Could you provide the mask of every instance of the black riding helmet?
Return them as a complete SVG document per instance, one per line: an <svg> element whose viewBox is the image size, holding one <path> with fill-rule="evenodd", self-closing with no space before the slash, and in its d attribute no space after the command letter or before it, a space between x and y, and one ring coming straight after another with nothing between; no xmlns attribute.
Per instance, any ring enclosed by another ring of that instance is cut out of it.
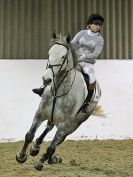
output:
<svg viewBox="0 0 133 177"><path fill-rule="evenodd" d="M87 21L87 25L90 24L97 24L102 25L104 22L104 18L99 14L91 14L88 19Z"/></svg>

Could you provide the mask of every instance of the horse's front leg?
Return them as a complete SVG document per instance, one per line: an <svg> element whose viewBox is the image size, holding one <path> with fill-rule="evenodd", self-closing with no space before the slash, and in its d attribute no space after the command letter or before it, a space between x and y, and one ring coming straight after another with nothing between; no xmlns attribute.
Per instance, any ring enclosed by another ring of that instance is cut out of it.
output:
<svg viewBox="0 0 133 177"><path fill-rule="evenodd" d="M41 115L37 112L36 111L35 117L33 121L32 125L29 131L26 133L25 138L24 144L22 148L18 153L16 156L16 158L17 162L22 163L24 163L27 159L26 151L28 146L32 141L35 135L35 133L37 129L41 124L42 122L40 118Z"/></svg>
<svg viewBox="0 0 133 177"><path fill-rule="evenodd" d="M61 144L64 141L68 134L65 130L65 129L64 125L63 128L61 125L61 127L57 129L57 131L53 140L47 149L46 153L42 155L41 159L39 160L40 161L34 164L34 168L40 171L42 170L44 162L46 162L48 159L48 163L52 164L55 163L61 163L62 161L63 160L59 157L53 156L54 153L56 149L57 145Z"/></svg>
<svg viewBox="0 0 133 177"><path fill-rule="evenodd" d="M36 139L36 143L31 147L30 151L30 155L35 156L39 153L40 147L40 146L42 143L44 138L47 134L47 133L53 129L54 125L54 124L49 121L47 122L47 126L43 133L39 136L40 137Z"/></svg>

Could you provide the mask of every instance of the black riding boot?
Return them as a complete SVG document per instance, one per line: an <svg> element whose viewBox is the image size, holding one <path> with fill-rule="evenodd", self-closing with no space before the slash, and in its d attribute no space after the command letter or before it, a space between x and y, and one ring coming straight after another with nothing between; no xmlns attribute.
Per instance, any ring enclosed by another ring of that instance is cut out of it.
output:
<svg viewBox="0 0 133 177"><path fill-rule="evenodd" d="M88 88L88 94L85 101L86 103L90 102L91 99L93 94L94 90L89 90Z"/></svg>
<svg viewBox="0 0 133 177"><path fill-rule="evenodd" d="M32 91L36 94L37 94L41 97L44 91L44 90L47 86L48 85L52 82L52 79L50 78L46 80L43 80L43 85L39 88L32 89Z"/></svg>
<svg viewBox="0 0 133 177"><path fill-rule="evenodd" d="M89 109L89 105L94 91L95 85L96 87L96 82L95 82L92 84L88 85L87 89L88 87L88 94L82 109L83 112L87 113Z"/></svg>
<svg viewBox="0 0 133 177"><path fill-rule="evenodd" d="M43 87L32 89L32 91L36 94L38 94L41 98L42 95L44 90L44 86L41 86Z"/></svg>

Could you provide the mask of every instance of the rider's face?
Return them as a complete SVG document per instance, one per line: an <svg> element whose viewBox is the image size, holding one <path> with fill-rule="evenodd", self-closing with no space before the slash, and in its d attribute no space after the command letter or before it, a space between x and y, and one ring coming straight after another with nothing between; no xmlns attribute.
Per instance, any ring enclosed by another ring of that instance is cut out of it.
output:
<svg viewBox="0 0 133 177"><path fill-rule="evenodd" d="M103 25L92 23L94 24L89 24L87 27L93 32L99 32L102 26Z"/></svg>

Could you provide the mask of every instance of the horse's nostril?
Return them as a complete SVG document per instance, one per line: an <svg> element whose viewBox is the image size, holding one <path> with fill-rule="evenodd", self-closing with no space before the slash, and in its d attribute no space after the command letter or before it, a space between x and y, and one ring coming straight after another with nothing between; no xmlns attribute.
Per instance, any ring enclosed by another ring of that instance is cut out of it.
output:
<svg viewBox="0 0 133 177"><path fill-rule="evenodd" d="M47 82L49 85L52 81L52 79L48 79Z"/></svg>
<svg viewBox="0 0 133 177"><path fill-rule="evenodd" d="M44 80L43 79L44 84L48 85L49 84L52 82L52 79L48 78L50 79Z"/></svg>

